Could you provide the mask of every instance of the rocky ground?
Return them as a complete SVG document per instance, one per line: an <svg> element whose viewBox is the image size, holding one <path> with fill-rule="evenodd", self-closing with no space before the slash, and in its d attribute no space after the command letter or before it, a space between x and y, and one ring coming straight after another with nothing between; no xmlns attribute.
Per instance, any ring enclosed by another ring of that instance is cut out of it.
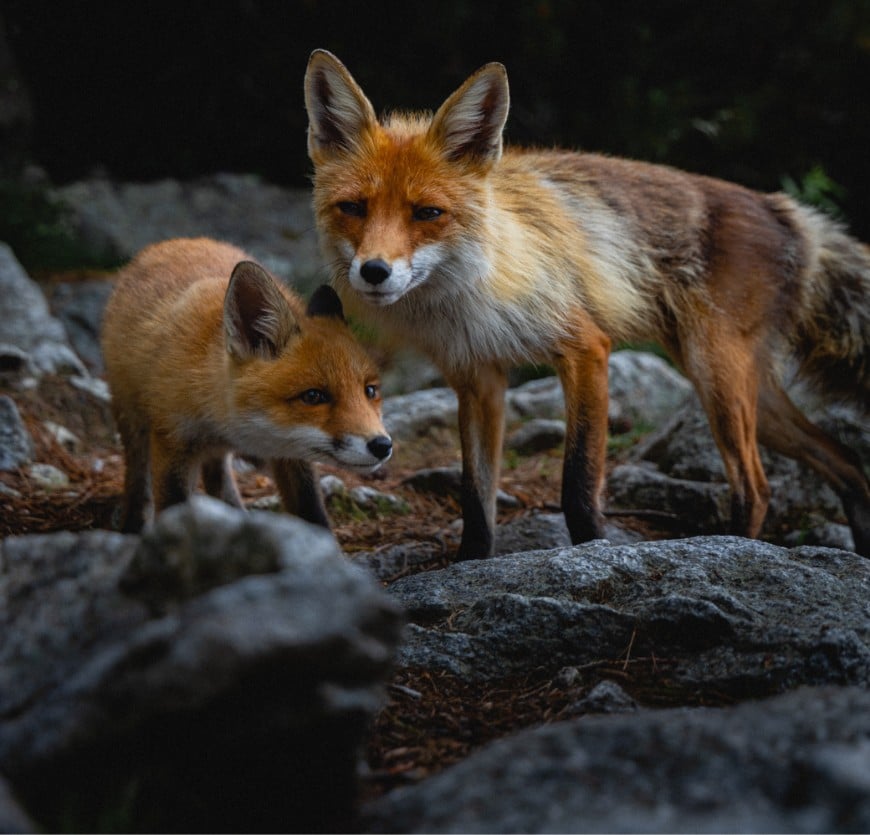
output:
<svg viewBox="0 0 870 835"><path fill-rule="evenodd" d="M725 537L728 501L718 457L689 386L655 355L624 350L612 357L607 541L572 549L558 507L564 415L557 381L546 375L511 388L499 510L498 559L452 565L460 534L455 399L426 364L404 355L380 355L386 373L385 421L396 442L396 454L382 470L366 478L321 468L339 553L319 543L324 574L292 604L327 632L315 654L337 660L313 693L353 692L311 712L313 726L328 739L336 724L361 745L359 794L352 803L341 779L328 792L336 816L291 803L277 806L273 817L235 819L218 803L207 816L183 807L191 831L230 821L243 829L355 827L378 831L864 831L870 826L870 728L867 689L870 678L870 565L853 553L837 498L812 475L773 455L765 459L775 496L761 543ZM250 523L211 505L172 518L150 541L111 534L123 472L94 338L112 275L92 272L27 276L8 249L0 247L0 590L8 639L0 660L0 768L29 814L44 828L161 830L166 820L135 816L167 796L167 781L106 753L116 733L144 757L158 716L172 728L250 727L254 708L265 707L290 746L301 745L263 681L280 680L315 651L291 646L283 601L301 571L298 544L308 535L283 528L282 513L254 514ZM122 254L173 229L230 237L305 289L321 280L302 197L267 188L254 179L222 176L200 184L115 185L101 181L69 187L82 234ZM252 585L261 557L229 548L230 575L214 579L214 560L240 528L275 544L274 589ZM108 764L125 779L95 804L115 808L123 794L121 821L57 791L75 770L85 795ZM840 408L815 415L870 462L870 433L863 418ZM329 596L333 576L337 591L359 584L338 651L330 606L309 614L306 601ZM277 509L269 476L241 462L239 483L251 511ZM275 755L257 789L237 802L260 805L280 764L300 782L300 766ZM215 656L223 641L240 663L215 697ZM171 733L158 762L203 758L202 738L181 754ZM143 724L115 723L127 680ZM238 791L239 776L208 769L208 784ZM178 545L195 566L167 585ZM221 757L254 756L232 735L218 748ZM191 683L182 707L174 694L180 668ZM287 697L304 716L322 696ZM336 553L374 584L343 576ZM361 695L361 669L379 696ZM399 641L394 625L397 610L408 621ZM247 632L260 617L265 631L256 639ZM335 774L347 774L347 763L336 753ZM97 750L103 770L90 770Z"/></svg>

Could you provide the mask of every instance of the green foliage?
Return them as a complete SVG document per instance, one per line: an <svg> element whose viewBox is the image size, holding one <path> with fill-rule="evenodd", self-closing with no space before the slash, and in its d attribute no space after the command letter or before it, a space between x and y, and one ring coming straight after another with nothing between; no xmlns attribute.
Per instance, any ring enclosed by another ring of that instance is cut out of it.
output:
<svg viewBox="0 0 870 835"><path fill-rule="evenodd" d="M24 268L29 271L63 270L81 268L112 268L120 265L119 259L105 252L96 252L79 238L74 229L71 209L46 192L44 188L7 179L0 181L0 239L9 245Z"/></svg>
<svg viewBox="0 0 870 835"><path fill-rule="evenodd" d="M846 189L830 177L821 165L814 165L798 182L789 176L783 176L782 181L782 189L796 199L804 203L820 209L838 219L843 219L843 212L840 204L846 197Z"/></svg>
<svg viewBox="0 0 870 835"><path fill-rule="evenodd" d="M646 423L642 421L637 421L628 432L617 434L609 434L607 442L607 451L609 455L615 455L624 451L634 446L655 428L652 424Z"/></svg>
<svg viewBox="0 0 870 835"><path fill-rule="evenodd" d="M367 519L375 519L392 516L404 516L410 512L410 507L402 501L397 502L386 496L375 496L369 501L362 503L355 501L349 492L341 491L333 494L326 500L330 514L334 521L363 521Z"/></svg>

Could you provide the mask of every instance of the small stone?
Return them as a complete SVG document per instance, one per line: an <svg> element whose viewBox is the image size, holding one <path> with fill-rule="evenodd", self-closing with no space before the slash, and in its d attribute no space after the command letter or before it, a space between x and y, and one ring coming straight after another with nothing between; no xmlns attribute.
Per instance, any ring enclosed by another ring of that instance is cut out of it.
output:
<svg viewBox="0 0 870 835"><path fill-rule="evenodd" d="M38 485L48 490L55 490L68 487L70 483L69 478L65 473L53 465L41 463L36 463L29 466L27 470L29 477Z"/></svg>

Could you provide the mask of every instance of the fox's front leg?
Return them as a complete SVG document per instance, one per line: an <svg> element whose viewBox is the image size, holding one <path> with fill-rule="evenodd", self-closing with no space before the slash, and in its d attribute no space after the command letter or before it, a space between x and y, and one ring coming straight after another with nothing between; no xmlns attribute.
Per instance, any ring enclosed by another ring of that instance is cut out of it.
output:
<svg viewBox="0 0 870 835"><path fill-rule="evenodd" d="M155 516L168 507L186 501L194 490L196 473L193 464L193 456L189 450L179 449L160 433L152 430L150 438L151 481Z"/></svg>
<svg viewBox="0 0 870 835"><path fill-rule="evenodd" d="M566 409L566 434L562 488L562 506L572 543L576 544L603 537L603 518L600 507L600 497L604 482L607 436L608 406L608 362L611 340L586 317L582 318L573 336L562 341L555 362L563 387Z"/></svg>
<svg viewBox="0 0 870 835"><path fill-rule="evenodd" d="M329 529L330 525L314 466L305 461L286 459L277 459L272 462L273 475L286 511L305 520Z"/></svg>
<svg viewBox="0 0 870 835"><path fill-rule="evenodd" d="M461 492L461 504L464 526L457 559L483 558L492 555L495 546L496 502L504 429L504 400L507 383L506 373L500 366L486 365L449 379L458 396L458 416L463 462Z"/></svg>
<svg viewBox="0 0 870 835"><path fill-rule="evenodd" d="M202 476L204 489L210 495L220 499L234 507L243 508L244 504L234 477L232 463L232 453L227 453L220 456L205 460L202 464Z"/></svg>

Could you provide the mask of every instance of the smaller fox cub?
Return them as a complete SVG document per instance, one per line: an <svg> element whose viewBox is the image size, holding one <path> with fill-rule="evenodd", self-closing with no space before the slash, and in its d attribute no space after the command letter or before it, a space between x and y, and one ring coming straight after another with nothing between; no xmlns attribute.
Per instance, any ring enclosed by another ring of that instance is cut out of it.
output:
<svg viewBox="0 0 870 835"><path fill-rule="evenodd" d="M145 523L150 489L155 512L185 500L195 488L201 471L205 491L241 508L242 503L231 467L232 450L270 463L286 511L326 527L330 527L311 461L327 462L358 471L372 471L390 457L393 446L380 418L381 399L377 369L346 324L339 299L329 287L318 288L305 311L304 303L239 249L212 239L173 239L146 247L121 271L103 317L102 346L113 411L123 445L126 466L122 531L138 532Z"/></svg>

